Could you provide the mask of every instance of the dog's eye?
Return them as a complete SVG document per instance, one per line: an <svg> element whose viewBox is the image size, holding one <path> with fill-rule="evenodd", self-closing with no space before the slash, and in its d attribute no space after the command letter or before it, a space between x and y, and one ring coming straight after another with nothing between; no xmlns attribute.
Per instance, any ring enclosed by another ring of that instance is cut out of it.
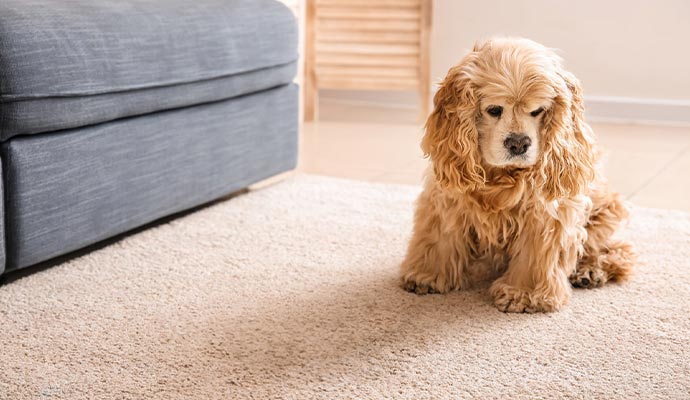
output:
<svg viewBox="0 0 690 400"><path fill-rule="evenodd" d="M494 117L498 117L497 118L501 116L503 111L503 107L499 106L490 106L486 111L488 114Z"/></svg>
<svg viewBox="0 0 690 400"><path fill-rule="evenodd" d="M545 108L541 107L536 110L533 111L529 114L533 117L536 117L541 114L544 110L544 109Z"/></svg>

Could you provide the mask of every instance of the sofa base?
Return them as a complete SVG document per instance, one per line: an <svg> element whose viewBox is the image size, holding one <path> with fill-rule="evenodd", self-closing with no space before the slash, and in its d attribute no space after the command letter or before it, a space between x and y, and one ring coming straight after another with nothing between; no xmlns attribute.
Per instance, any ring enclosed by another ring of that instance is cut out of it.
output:
<svg viewBox="0 0 690 400"><path fill-rule="evenodd" d="M2 161L5 172L6 205L7 271L33 265L48 259L76 250L158 219L208 202L248 186L260 180L294 168L297 161L298 126L297 89L295 85L287 85L270 90L225 101L109 122L105 124L54 133L16 137L2 145Z"/></svg>

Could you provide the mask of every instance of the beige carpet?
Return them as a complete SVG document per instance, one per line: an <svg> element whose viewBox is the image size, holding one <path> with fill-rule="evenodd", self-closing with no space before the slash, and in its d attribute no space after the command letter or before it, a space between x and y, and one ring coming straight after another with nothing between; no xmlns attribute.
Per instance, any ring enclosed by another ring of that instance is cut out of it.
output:
<svg viewBox="0 0 690 400"><path fill-rule="evenodd" d="M0 395L2 399L283 399L390 398L412 399L473 398L582 398L690 398L690 215L678 212L636 209L624 236L633 239L642 255L637 275L628 284L589 291L577 290L567 310L546 315L507 315L494 310L484 290L420 297L398 289L396 275L410 229L415 187L369 184L302 175L283 183L238 197L127 238L105 248L0 287Z"/></svg>

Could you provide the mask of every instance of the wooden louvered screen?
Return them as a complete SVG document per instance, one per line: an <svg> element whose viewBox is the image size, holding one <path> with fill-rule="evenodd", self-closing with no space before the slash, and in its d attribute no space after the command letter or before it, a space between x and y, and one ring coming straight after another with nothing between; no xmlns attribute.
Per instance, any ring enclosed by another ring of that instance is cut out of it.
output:
<svg viewBox="0 0 690 400"><path fill-rule="evenodd" d="M317 115L318 89L406 90L415 90L419 92L421 113L426 116L430 93L429 62L429 39L431 20L431 0L307 0L305 50L305 120L314 120Z"/></svg>

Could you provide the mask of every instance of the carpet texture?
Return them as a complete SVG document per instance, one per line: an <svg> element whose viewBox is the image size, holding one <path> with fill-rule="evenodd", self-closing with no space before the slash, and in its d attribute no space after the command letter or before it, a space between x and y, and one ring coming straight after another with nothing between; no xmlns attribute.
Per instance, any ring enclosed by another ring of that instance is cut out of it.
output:
<svg viewBox="0 0 690 400"><path fill-rule="evenodd" d="M301 175L288 181L229 200L125 238L109 246L0 287L0 395L4 399L263 399L474 398L478 399L535 398L675 398L690 398L690 216L681 212L635 209L630 224L620 235L632 239L641 255L636 275L628 284L595 290L576 290L569 306L560 313L529 315L503 314L492 307L485 289L419 297L399 289L396 275L410 234L413 202L420 189L410 186L380 185Z"/></svg>

